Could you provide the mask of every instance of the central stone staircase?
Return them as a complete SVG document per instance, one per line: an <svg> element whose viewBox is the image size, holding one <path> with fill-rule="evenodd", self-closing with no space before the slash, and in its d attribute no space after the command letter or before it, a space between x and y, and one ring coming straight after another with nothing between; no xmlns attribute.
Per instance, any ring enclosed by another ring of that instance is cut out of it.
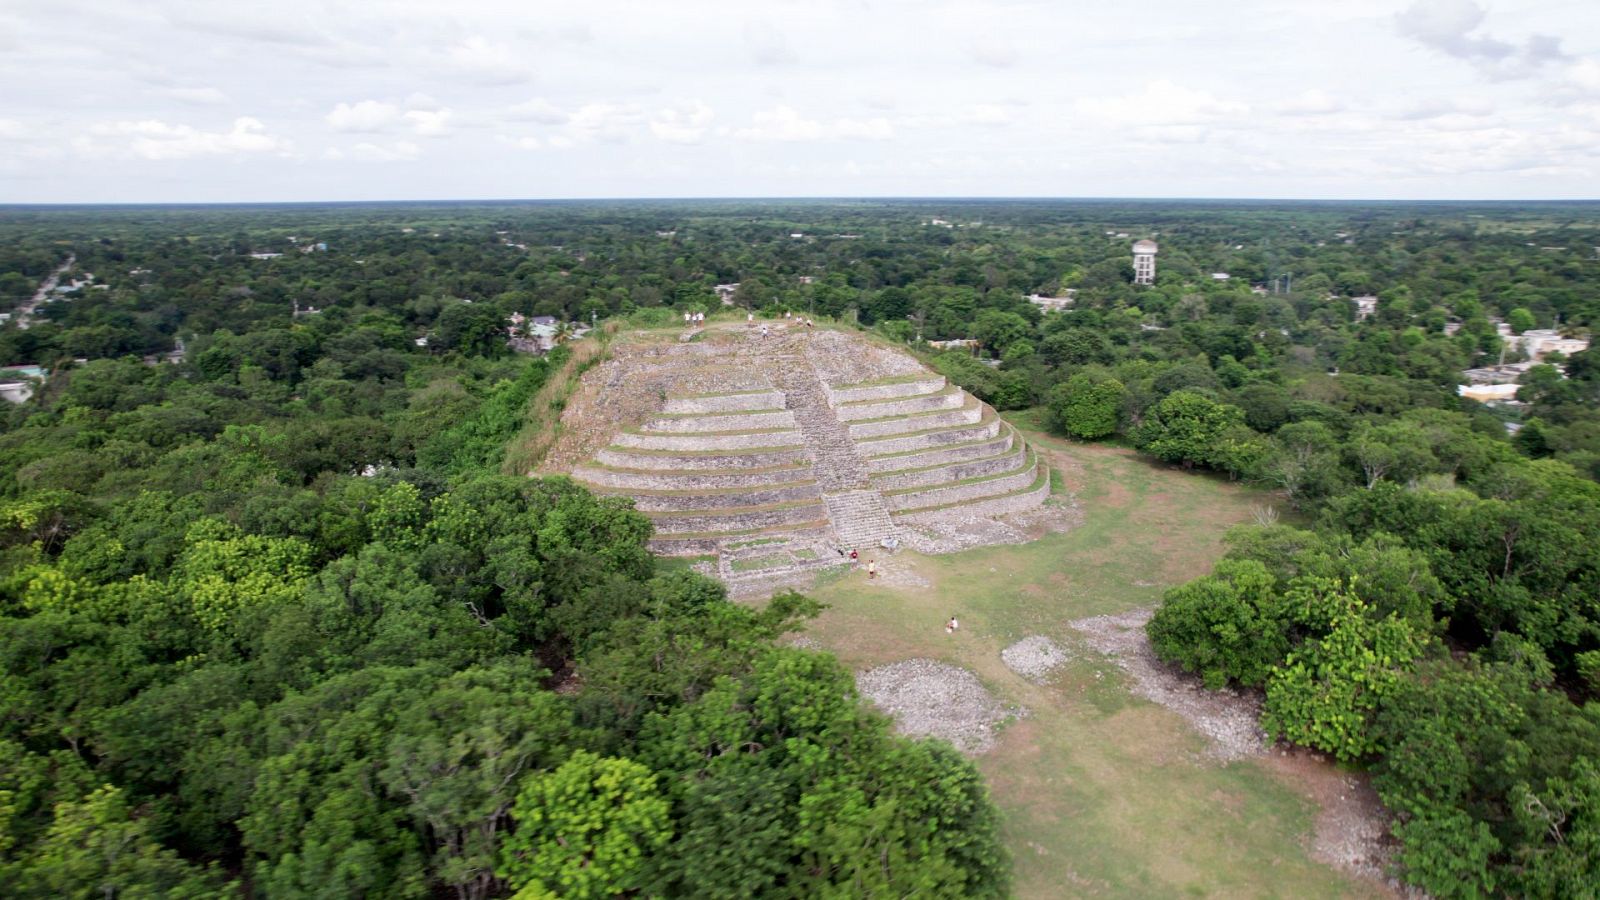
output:
<svg viewBox="0 0 1600 900"><path fill-rule="evenodd" d="M808 447L812 450L816 475L830 519L843 547L873 547L896 533L895 527L881 493L870 486L870 474L865 462L856 450L849 426L840 421L815 369L802 355L790 352L773 357L773 382L784 392L787 407Z"/></svg>

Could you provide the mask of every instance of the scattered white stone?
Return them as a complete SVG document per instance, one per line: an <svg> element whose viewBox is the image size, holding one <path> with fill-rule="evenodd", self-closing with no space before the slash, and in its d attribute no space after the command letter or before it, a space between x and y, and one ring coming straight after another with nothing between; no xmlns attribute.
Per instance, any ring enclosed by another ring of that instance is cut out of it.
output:
<svg viewBox="0 0 1600 900"><path fill-rule="evenodd" d="M1066 662L1070 658L1064 650L1048 637L1036 635L1026 638L1004 649L1001 654L1002 660L1007 667L1018 674L1035 681L1043 679L1050 671Z"/></svg>
<svg viewBox="0 0 1600 900"><path fill-rule="evenodd" d="M1026 709L1006 709L989 693L971 672L929 659L919 658L886 665L858 674L856 680L859 692L893 717L901 733L913 736L928 736L947 740L963 753L977 755L988 751L995 743L997 726L1009 716L1026 715Z"/></svg>
<svg viewBox="0 0 1600 900"><path fill-rule="evenodd" d="M1259 726L1260 696L1230 689L1207 691L1198 678L1180 671L1157 658L1144 629L1153 613L1153 607L1141 607L1119 615L1100 616L1070 622L1071 627L1083 634L1090 647L1104 654L1132 678L1132 692L1176 712L1211 741L1209 756L1226 761L1261 755L1265 750L1265 736Z"/></svg>

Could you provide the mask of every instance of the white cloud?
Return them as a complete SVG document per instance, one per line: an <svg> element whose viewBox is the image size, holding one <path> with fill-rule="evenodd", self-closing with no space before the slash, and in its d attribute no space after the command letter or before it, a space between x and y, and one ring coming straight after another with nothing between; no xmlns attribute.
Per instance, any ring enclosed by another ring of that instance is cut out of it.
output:
<svg viewBox="0 0 1600 900"><path fill-rule="evenodd" d="M769 21L748 22L744 28L744 38L751 60L761 66L782 65L797 62L798 58L793 49L785 32Z"/></svg>
<svg viewBox="0 0 1600 900"><path fill-rule="evenodd" d="M434 137L449 134L451 130L449 126L453 113L451 109L428 110L413 109L404 113L402 117L412 128L415 133L421 136Z"/></svg>
<svg viewBox="0 0 1600 900"><path fill-rule="evenodd" d="M1487 15L1486 9L1474 0L1416 0L1411 5L1395 16L1395 25L1399 34L1449 56L1473 63L1495 77L1526 77L1546 63L1562 61L1570 58L1561 48L1561 38L1539 33L1529 34L1520 48L1512 42L1479 31Z"/></svg>
<svg viewBox="0 0 1600 900"><path fill-rule="evenodd" d="M1281 102L1274 107L1274 111L1284 115L1305 116L1315 116L1326 115L1343 111L1346 107L1344 103L1321 89L1312 89L1303 92L1293 98Z"/></svg>
<svg viewBox="0 0 1600 900"><path fill-rule="evenodd" d="M336 148L330 151L330 158L337 159L349 158L360 161L379 162L398 162L411 161L419 158L422 150L417 144L402 140L388 143L368 142L357 143L344 152Z"/></svg>
<svg viewBox="0 0 1600 900"><path fill-rule="evenodd" d="M91 137L81 137L73 142L77 149L89 155L107 155L128 154L150 160L174 160L205 156L222 156L267 153L286 155L293 149L289 141L268 133L262 122L249 116L235 119L228 131L206 132L187 125L174 125L158 120L119 121L93 126L90 130ZM109 147L93 138L127 138L126 142L116 141Z"/></svg>
<svg viewBox="0 0 1600 900"><path fill-rule="evenodd" d="M573 145L594 141L617 142L627 140L643 119L642 113L630 106L604 102L585 104L570 114L564 126L564 135Z"/></svg>
<svg viewBox="0 0 1600 900"><path fill-rule="evenodd" d="M1250 112L1250 106L1244 102L1220 98L1207 92L1178 85L1166 78L1146 84L1141 92L1119 97L1081 99L1075 104L1077 111L1086 115L1126 125L1171 125L1196 124L1243 116Z"/></svg>
<svg viewBox="0 0 1600 900"><path fill-rule="evenodd" d="M173 98L187 103L199 105L219 105L227 102L227 95L219 89L214 87L191 87L187 88L169 88L165 93Z"/></svg>
<svg viewBox="0 0 1600 900"><path fill-rule="evenodd" d="M354 103L339 103L323 120L336 131L348 133L385 133L404 127L421 136L435 137L450 134L450 122L454 115L453 110L439 107L431 97L415 94L407 99L408 109L403 110L396 104L373 100L365 100Z"/></svg>
<svg viewBox="0 0 1600 900"><path fill-rule="evenodd" d="M653 135L658 139L672 143L694 144L701 140L714 116L712 109L703 103L697 101L676 107L659 110L650 120L649 127Z"/></svg>
<svg viewBox="0 0 1600 900"><path fill-rule="evenodd" d="M29 136L29 130L19 121L12 119L0 119L0 139L17 140L23 139Z"/></svg>
<svg viewBox="0 0 1600 900"><path fill-rule="evenodd" d="M750 126L731 130L732 136L741 140L790 142L858 139L873 140L886 140L893 136L894 130L888 119L880 117L865 119L840 118L831 120L808 119L790 106L781 105L771 109L755 112Z"/></svg>
<svg viewBox="0 0 1600 900"><path fill-rule="evenodd" d="M983 65L996 68L1008 68L1016 64L1019 58L1019 53L1009 38L999 35L989 35L975 39L971 47L970 53L973 60Z"/></svg>
<svg viewBox="0 0 1600 900"><path fill-rule="evenodd" d="M326 123L338 132L373 133L384 131L400 121L401 113L399 108L393 104L371 100L364 100L353 104L340 102L325 118Z"/></svg>
<svg viewBox="0 0 1600 900"><path fill-rule="evenodd" d="M476 82L488 85L508 85L530 80L534 76L533 68L525 54L506 44L494 42L480 35L474 35L448 47L443 55L448 67Z"/></svg>
<svg viewBox="0 0 1600 900"><path fill-rule="evenodd" d="M540 124L553 125L565 123L568 119L568 113L544 98L535 98L507 108L500 113L499 118L516 121L532 121Z"/></svg>

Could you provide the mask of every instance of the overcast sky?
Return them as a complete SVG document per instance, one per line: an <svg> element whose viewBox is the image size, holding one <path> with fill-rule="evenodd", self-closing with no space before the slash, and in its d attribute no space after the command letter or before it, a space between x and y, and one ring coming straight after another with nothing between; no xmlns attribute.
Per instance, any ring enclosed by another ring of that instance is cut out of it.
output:
<svg viewBox="0 0 1600 900"><path fill-rule="evenodd" d="M5 0L0 5L0 202L94 202L734 196L1060 196L1416 198L1600 198L1600 3L1595 0L1185 0L998 2L879 0L584 2L449 0L325 3L314 0Z"/></svg>

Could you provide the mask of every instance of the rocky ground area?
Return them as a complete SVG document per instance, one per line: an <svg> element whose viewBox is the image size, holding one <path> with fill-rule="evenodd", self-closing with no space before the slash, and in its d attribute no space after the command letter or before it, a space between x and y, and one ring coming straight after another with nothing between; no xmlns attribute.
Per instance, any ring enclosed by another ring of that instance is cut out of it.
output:
<svg viewBox="0 0 1600 900"><path fill-rule="evenodd" d="M1092 617L1071 622L1070 626L1081 634L1091 648L1105 655L1131 678L1131 692L1176 712L1211 741L1208 755L1223 762L1261 755L1265 748L1265 736L1259 727L1260 703L1258 695L1231 690L1208 691L1196 679L1159 660L1143 630L1154 610L1145 606L1119 615Z"/></svg>
<svg viewBox="0 0 1600 900"><path fill-rule="evenodd" d="M1293 783L1307 787L1320 808L1314 827L1311 850L1315 858L1408 897L1422 896L1386 875L1395 852L1388 830L1389 817L1367 779L1335 769L1322 755L1303 749L1269 745L1259 725L1260 699L1257 693L1234 690L1207 691L1198 679L1158 659L1144 631L1154 609L1145 606L1119 615L1091 617L1069 623L1092 649L1104 654L1130 677L1132 692L1179 714L1210 740L1209 757L1224 762L1261 756L1268 767L1286 773Z"/></svg>
<svg viewBox="0 0 1600 900"><path fill-rule="evenodd" d="M964 753L976 756L988 751L996 742L998 726L1008 718L1026 715L1026 709L1003 707L971 672L929 659L911 659L878 667L858 674L856 680L859 692L895 719L898 732L913 736L926 736L946 739Z"/></svg>
<svg viewBox="0 0 1600 900"><path fill-rule="evenodd" d="M902 524L903 545L926 554L948 554L984 546L1028 543L1049 533L1066 532L1082 522L1082 511L1070 498L1053 497L1037 508L996 518L978 515L958 507L931 513L919 513L917 524Z"/></svg>
<svg viewBox="0 0 1600 900"><path fill-rule="evenodd" d="M1014 672L1033 681L1041 681L1054 669L1066 662L1069 658L1067 652L1048 637L1036 635L1025 638L1001 651L1002 662Z"/></svg>

